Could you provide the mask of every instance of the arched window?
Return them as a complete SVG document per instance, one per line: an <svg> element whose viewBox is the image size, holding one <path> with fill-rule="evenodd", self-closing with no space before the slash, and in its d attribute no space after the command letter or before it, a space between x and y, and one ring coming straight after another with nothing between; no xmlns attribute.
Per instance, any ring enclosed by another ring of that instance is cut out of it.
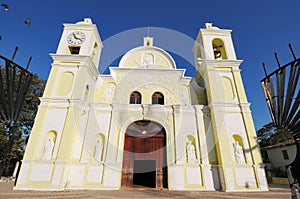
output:
<svg viewBox="0 0 300 199"><path fill-rule="evenodd" d="M99 48L96 42L95 41L93 50L92 54L92 58L94 62L98 59L97 58L99 52Z"/></svg>
<svg viewBox="0 0 300 199"><path fill-rule="evenodd" d="M163 94L159 92L155 92L152 96L152 104L159 104L164 105L164 98Z"/></svg>
<svg viewBox="0 0 300 199"><path fill-rule="evenodd" d="M88 85L86 85L84 96L84 102L86 102L88 98L90 86Z"/></svg>
<svg viewBox="0 0 300 199"><path fill-rule="evenodd" d="M141 104L141 98L142 98L140 93L136 91L135 91L131 94L130 99L130 104Z"/></svg>
<svg viewBox="0 0 300 199"><path fill-rule="evenodd" d="M223 41L221 39L217 39L217 38L212 41L213 52L214 54L214 58L218 60L223 60L227 59L227 55L225 49Z"/></svg>

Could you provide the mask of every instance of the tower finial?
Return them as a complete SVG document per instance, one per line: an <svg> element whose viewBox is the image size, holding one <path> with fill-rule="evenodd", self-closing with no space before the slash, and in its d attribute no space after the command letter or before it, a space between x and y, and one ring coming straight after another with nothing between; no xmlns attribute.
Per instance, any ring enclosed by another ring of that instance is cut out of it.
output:
<svg viewBox="0 0 300 199"><path fill-rule="evenodd" d="M150 27L148 24L147 33L147 37L149 37Z"/></svg>
<svg viewBox="0 0 300 199"><path fill-rule="evenodd" d="M150 27L148 24L147 31L147 35L148 36L144 37L144 46L153 46L153 37L151 37L149 36L150 32Z"/></svg>
<svg viewBox="0 0 300 199"><path fill-rule="evenodd" d="M153 37L144 37L144 46L153 46Z"/></svg>

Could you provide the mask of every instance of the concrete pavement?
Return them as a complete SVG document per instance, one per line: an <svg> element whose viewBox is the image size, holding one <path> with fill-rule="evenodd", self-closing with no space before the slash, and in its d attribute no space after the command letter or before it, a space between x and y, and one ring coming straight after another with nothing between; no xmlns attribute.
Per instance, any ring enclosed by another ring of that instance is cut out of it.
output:
<svg viewBox="0 0 300 199"><path fill-rule="evenodd" d="M0 182L0 199L21 198L53 198L63 198L63 199L67 198L71 199L82 198L89 198L112 199L116 199L120 198L124 199L139 198L146 199L150 198L163 199L169 198L176 199L191 199L195 198L208 199L219 199L223 198L238 199L253 199L251 198L260 199L266 198L271 199L290 199L291 195L290 190L288 186L280 185L270 185L270 192L253 192L233 193L229 193L217 191L171 191L163 190L165 191L153 190L128 190L110 191L88 190L67 190L58 192L52 191L43 192L39 191L13 191L13 182Z"/></svg>

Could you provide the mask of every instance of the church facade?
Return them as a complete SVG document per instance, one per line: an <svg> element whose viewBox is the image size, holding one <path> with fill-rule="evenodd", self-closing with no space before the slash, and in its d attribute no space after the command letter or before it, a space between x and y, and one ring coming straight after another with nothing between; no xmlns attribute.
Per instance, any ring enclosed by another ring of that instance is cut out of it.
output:
<svg viewBox="0 0 300 199"><path fill-rule="evenodd" d="M212 190L235 191L266 191L268 188L261 158L250 108L244 89L239 67L242 61L237 59L231 37L231 31L217 28L208 23L200 30L193 49L196 67L196 74L194 78L184 76L185 69L177 69L175 61L169 53L153 45L153 37L144 37L144 44L129 51L121 58L118 67L110 67L110 75L99 74L98 67L103 45L96 26L89 18L75 24L64 24L64 29L56 53L51 55L53 62L47 83L27 146L18 178L14 190L44 190L89 189L110 190L142 188L177 190Z"/></svg>

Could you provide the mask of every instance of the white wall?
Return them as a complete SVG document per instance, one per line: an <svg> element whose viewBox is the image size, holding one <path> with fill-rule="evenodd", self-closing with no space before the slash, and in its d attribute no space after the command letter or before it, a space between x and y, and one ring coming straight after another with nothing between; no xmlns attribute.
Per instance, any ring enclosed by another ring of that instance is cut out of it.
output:
<svg viewBox="0 0 300 199"><path fill-rule="evenodd" d="M281 167L285 167L285 165L287 165L291 164L294 160L295 159L297 150L296 149L296 145L287 145L289 146L285 146L269 149L267 151L269 159L272 164L272 166L276 168ZM282 152L283 150L287 150L289 158L290 159L284 159L283 153Z"/></svg>

